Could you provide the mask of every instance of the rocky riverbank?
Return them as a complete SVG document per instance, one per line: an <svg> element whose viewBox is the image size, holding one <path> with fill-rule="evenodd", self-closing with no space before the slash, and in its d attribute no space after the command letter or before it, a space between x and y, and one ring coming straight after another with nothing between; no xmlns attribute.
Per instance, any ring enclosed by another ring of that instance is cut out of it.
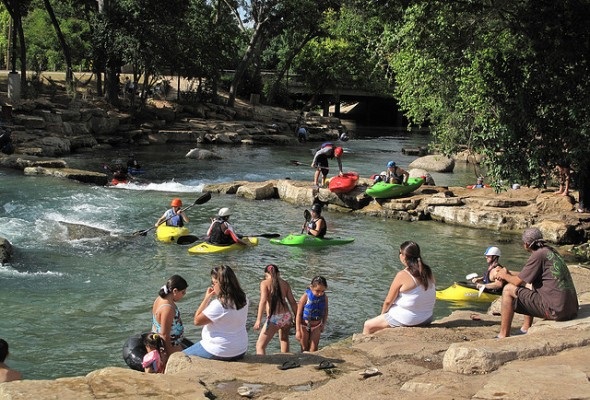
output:
<svg viewBox="0 0 590 400"><path fill-rule="evenodd" d="M571 264L570 269L579 297L581 308L577 319L565 322L536 321L527 334L503 339L495 339L500 323L499 315L458 311L426 328L395 328L368 335L357 334L345 341L328 346L315 353L278 354L263 356L248 355L239 362L212 361L176 354L172 355L164 374L147 374L124 368L111 367L95 371L85 376L53 380L25 381L0 384L0 400L33 399L138 399L151 398L177 400L187 399L236 399L242 396L261 399L336 399L344 397L351 399L530 399L590 399L590 269ZM288 360L297 362L301 367L285 370L276 368ZM323 361L330 361L335 368L321 370L315 369ZM515 333L523 320L517 314L512 328Z"/></svg>

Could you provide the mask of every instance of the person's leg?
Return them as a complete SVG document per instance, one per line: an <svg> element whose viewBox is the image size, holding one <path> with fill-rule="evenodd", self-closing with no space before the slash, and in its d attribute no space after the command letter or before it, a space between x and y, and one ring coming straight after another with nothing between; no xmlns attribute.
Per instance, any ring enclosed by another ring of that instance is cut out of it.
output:
<svg viewBox="0 0 590 400"><path fill-rule="evenodd" d="M516 297L516 292L517 286L509 283L504 286L502 293L501 304L501 323L500 332L497 337L500 338L509 337L513 318L514 314L514 304Z"/></svg>
<svg viewBox="0 0 590 400"><path fill-rule="evenodd" d="M278 329L275 325L267 322L261 329L256 345L256 355L264 355L268 344L275 334Z"/></svg>
<svg viewBox="0 0 590 400"><path fill-rule="evenodd" d="M325 168L321 170L323 176L322 179L321 185L322 187L325 186L327 178L328 172L329 174L329 169Z"/></svg>
<svg viewBox="0 0 590 400"><path fill-rule="evenodd" d="M365 321L362 334L371 334L383 329L391 327L382 314L366 321Z"/></svg>
<svg viewBox="0 0 590 400"><path fill-rule="evenodd" d="M183 353L190 356L197 356L203 358L209 359L213 359L215 356L205 350L202 346L200 342L197 342L197 343L183 350Z"/></svg>
<svg viewBox="0 0 590 400"><path fill-rule="evenodd" d="M309 351L310 335L310 333L305 325L301 327L300 341L301 347L301 351Z"/></svg>
<svg viewBox="0 0 590 400"><path fill-rule="evenodd" d="M291 324L289 324L279 329L279 333L280 345L281 353L289 353L290 349L289 339L289 335L291 326Z"/></svg>
<svg viewBox="0 0 590 400"><path fill-rule="evenodd" d="M316 325L318 326L313 327L311 331L310 344L309 350L310 352L314 352L318 350L319 348L319 343L321 335L322 330L320 325Z"/></svg>
<svg viewBox="0 0 590 400"><path fill-rule="evenodd" d="M529 329L532 325L533 323L534 317L529 315L525 315L523 324L522 325L520 329L521 332L523 333L527 333Z"/></svg>
<svg viewBox="0 0 590 400"><path fill-rule="evenodd" d="M321 172L319 168L316 168L316 170L314 174L314 185L319 186L319 177Z"/></svg>

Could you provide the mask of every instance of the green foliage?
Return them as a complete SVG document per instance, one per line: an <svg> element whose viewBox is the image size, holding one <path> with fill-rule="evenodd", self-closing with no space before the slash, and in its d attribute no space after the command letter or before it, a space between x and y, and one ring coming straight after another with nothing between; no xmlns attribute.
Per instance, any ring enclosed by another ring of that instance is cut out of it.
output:
<svg viewBox="0 0 590 400"><path fill-rule="evenodd" d="M492 5L477 1L459 2L433 1L419 2L407 9L402 24L390 26L387 33L389 61L395 72L396 95L411 121L418 124L429 123L441 149L450 154L461 144L485 155L488 173L497 179L540 184L542 177L558 159L568 158L579 166L585 164L590 149L580 143L588 143L589 103L587 93L590 88L588 56L590 52L590 32L587 28L589 5L574 1L554 2L531 1L496 2Z"/></svg>

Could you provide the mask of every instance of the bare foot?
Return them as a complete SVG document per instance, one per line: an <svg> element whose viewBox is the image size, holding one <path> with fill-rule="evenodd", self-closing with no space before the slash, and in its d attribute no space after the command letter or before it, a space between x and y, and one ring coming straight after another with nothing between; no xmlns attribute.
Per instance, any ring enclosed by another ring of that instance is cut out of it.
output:
<svg viewBox="0 0 590 400"><path fill-rule="evenodd" d="M568 192L564 192L560 194L563 196L569 196L569 193Z"/></svg>

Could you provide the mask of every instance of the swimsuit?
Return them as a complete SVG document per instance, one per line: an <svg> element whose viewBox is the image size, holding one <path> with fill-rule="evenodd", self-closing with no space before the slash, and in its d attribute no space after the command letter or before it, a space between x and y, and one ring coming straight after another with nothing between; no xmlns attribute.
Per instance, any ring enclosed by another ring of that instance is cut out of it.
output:
<svg viewBox="0 0 590 400"><path fill-rule="evenodd" d="M171 344L175 346L179 345L183 339L184 327L180 315L180 311L176 305L172 306L171 304L166 303L160 305L156 311L156 314L153 314L152 319L152 331L157 333L161 333L161 324L157 321L156 316L161 307L166 306L173 307L175 308L175 312L170 332L171 339Z"/></svg>
<svg viewBox="0 0 590 400"><path fill-rule="evenodd" d="M316 219L309 222L308 226L310 230L316 230L317 221L320 220L320 219L324 221L321 231L319 231L317 236L315 237L322 238L323 238L327 232L327 225L324 218L320 216L320 217Z"/></svg>
<svg viewBox="0 0 590 400"><path fill-rule="evenodd" d="M155 372L161 372L161 360L159 352L156 350L152 350L143 357L142 363L142 367L145 368L151 365L152 370Z"/></svg>
<svg viewBox="0 0 590 400"><path fill-rule="evenodd" d="M267 324L270 323L278 327L278 328L282 328L291 325L292 320L292 316L290 312L287 311L287 312L279 314L274 314L268 317L267 320Z"/></svg>

